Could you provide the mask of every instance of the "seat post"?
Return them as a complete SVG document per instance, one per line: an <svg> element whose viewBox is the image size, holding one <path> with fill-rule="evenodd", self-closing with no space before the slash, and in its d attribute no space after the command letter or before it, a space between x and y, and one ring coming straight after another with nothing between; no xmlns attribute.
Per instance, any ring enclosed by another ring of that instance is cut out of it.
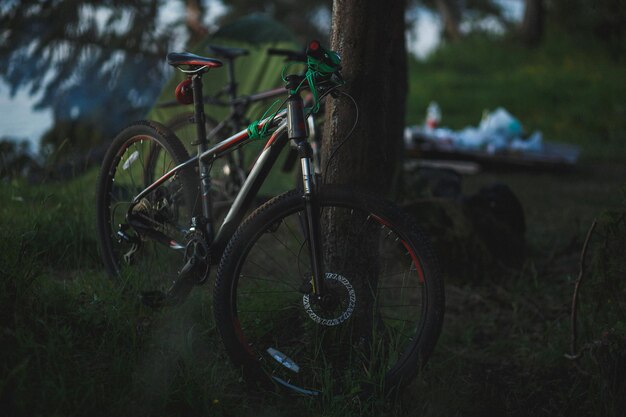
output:
<svg viewBox="0 0 626 417"><path fill-rule="evenodd" d="M196 125L197 139L196 143L198 150L198 160L201 183L201 195L203 214L207 222L205 231L210 242L213 238L212 221L212 203L210 199L211 181L210 172L210 168L200 157L207 149L208 143L206 135L206 129L204 109L202 85L202 74L199 73L192 76L192 83L194 102L194 121Z"/></svg>
<svg viewBox="0 0 626 417"><path fill-rule="evenodd" d="M192 84L194 103L194 122L196 125L196 143L199 147L201 152L205 152L207 144L203 98L203 86L201 76L201 74L196 74L192 76Z"/></svg>

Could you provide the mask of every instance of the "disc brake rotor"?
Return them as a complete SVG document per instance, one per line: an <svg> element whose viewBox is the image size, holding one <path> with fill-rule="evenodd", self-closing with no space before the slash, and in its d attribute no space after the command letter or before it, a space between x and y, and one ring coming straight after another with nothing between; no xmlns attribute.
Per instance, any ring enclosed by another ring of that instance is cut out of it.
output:
<svg viewBox="0 0 626 417"><path fill-rule="evenodd" d="M305 311L312 320L317 323L326 326L336 326L346 321L353 314L356 304L356 292L348 279L341 275L334 273L327 272L325 276L325 283L328 293L325 300L311 303L310 294L304 294L302 300Z"/></svg>

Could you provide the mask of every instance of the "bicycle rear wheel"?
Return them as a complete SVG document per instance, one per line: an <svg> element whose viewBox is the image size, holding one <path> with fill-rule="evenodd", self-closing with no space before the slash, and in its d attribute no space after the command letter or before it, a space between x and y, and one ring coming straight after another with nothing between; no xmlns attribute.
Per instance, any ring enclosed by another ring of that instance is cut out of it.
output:
<svg viewBox="0 0 626 417"><path fill-rule="evenodd" d="M154 181L173 168L189 159L184 147L171 131L154 122L138 122L123 130L114 140L104 159L97 185L97 221L98 239L102 258L109 275L116 278L123 278L126 283L131 283L137 290L154 291L166 291L176 278L183 261L185 240L192 217L200 214L201 208L198 199L198 183L192 167L182 170L133 206L133 198Z"/></svg>
<svg viewBox="0 0 626 417"><path fill-rule="evenodd" d="M238 164L235 160L236 154L229 154L212 162L211 177L212 181L211 192L214 214L217 220L221 220L230 207L246 177L245 167ZM172 130L185 146L190 154L197 152L192 144L196 142L197 135L196 126L192 121L193 117L193 113L185 113L179 115L168 121L167 127ZM211 137L209 147L215 144L219 141L227 138L229 134L233 133L230 127L223 127ZM208 136L216 128L217 122L205 115L205 129Z"/></svg>
<svg viewBox="0 0 626 417"><path fill-rule="evenodd" d="M278 196L257 209L240 227L229 243L220 264L215 285L214 306L216 321L229 356L236 366L243 367L246 378L276 385L300 394L315 395L325 392L354 392L373 389L388 390L411 381L433 350L442 325L444 302L443 285L429 244L410 219L389 203L348 189L331 187L322 191L320 220L323 232L323 259L328 295L318 302L311 293L312 271L304 225L306 221L302 194L294 191Z"/></svg>

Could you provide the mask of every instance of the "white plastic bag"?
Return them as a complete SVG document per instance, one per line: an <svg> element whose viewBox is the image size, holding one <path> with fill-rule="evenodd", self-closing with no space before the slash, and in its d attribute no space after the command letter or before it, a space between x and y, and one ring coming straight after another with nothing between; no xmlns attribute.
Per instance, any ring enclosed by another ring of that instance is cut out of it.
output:
<svg viewBox="0 0 626 417"><path fill-rule="evenodd" d="M484 116L478 128L486 135L501 135L510 139L521 136L522 132L522 126L518 119L513 116L503 108L499 107L494 111Z"/></svg>

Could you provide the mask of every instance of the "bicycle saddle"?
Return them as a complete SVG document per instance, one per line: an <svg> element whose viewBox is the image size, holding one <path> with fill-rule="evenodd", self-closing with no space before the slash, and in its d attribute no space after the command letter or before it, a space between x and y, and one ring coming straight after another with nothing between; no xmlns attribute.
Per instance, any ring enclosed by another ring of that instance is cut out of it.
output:
<svg viewBox="0 0 626 417"><path fill-rule="evenodd" d="M224 47L212 45L208 45L208 50L217 56L222 58L229 59L234 59L240 56L248 55L249 51L245 49L238 48Z"/></svg>
<svg viewBox="0 0 626 417"><path fill-rule="evenodd" d="M187 52L179 53L172 52L167 54L167 60L168 64L177 67L185 65L194 66L214 68L222 67L223 63L221 61L213 58L204 57Z"/></svg>

